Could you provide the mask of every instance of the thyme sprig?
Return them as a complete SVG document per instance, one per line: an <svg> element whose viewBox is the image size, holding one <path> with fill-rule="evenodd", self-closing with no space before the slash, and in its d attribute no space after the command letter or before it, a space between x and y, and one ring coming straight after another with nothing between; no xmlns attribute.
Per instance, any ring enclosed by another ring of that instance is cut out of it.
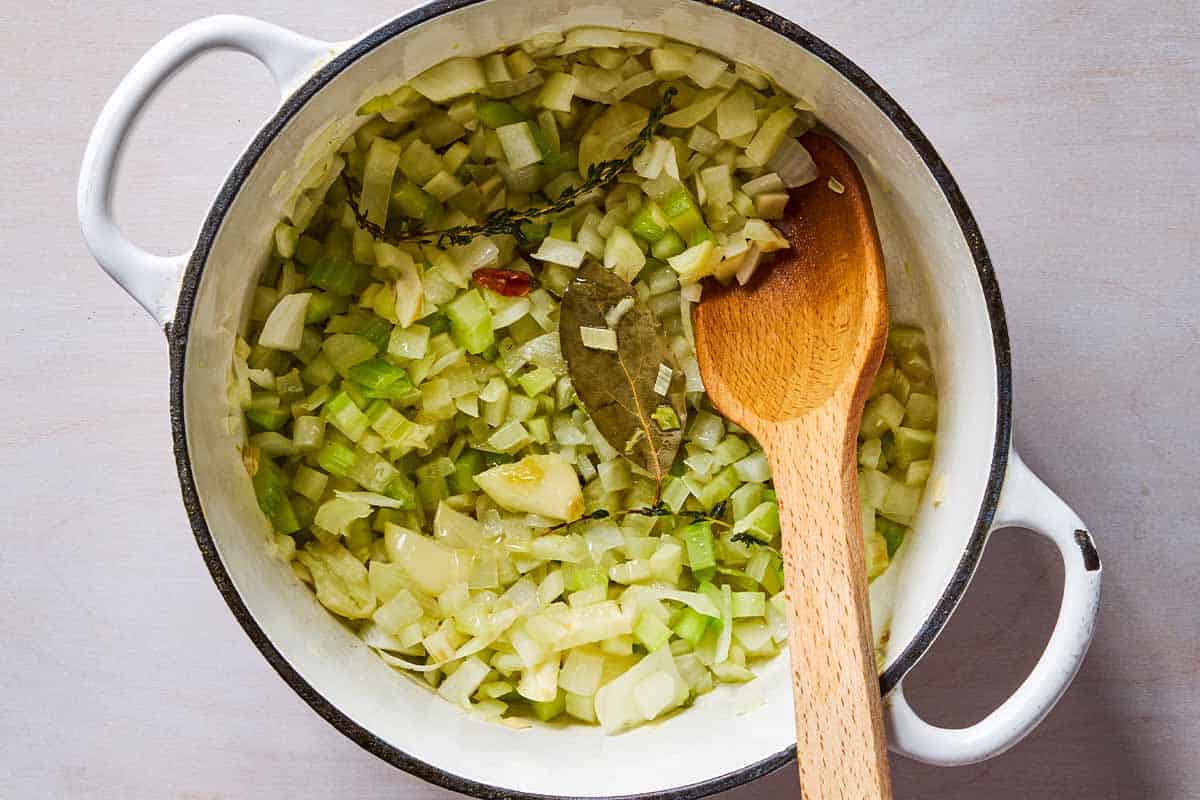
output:
<svg viewBox="0 0 1200 800"><path fill-rule="evenodd" d="M423 230L421 220L410 217L399 217L392 232L368 219L356 199L362 189L344 170L341 176L348 193L347 201L358 226L369 233L375 240L391 244L433 244L439 247L465 245L479 235L510 235L523 242L527 237L522 227L540 218L570 210L580 198L615 181L619 175L631 168L633 160L640 155L655 135L677 91L674 87L667 87L658 105L652 110L645 125L626 147L623 158L604 161L590 165L585 178L579 185L567 187L551 204L520 209L503 208L492 212L480 223L430 231Z"/></svg>
<svg viewBox="0 0 1200 800"><path fill-rule="evenodd" d="M731 524L719 518L723 516L726 506L726 501L719 502L710 512L683 510L674 513L662 500L653 506L619 510L614 514L605 509L597 509L573 521L560 523L549 528L548 531L556 531L582 522L633 515L652 517L667 517L674 516L690 520L694 522L706 522L724 528L733 528Z"/></svg>

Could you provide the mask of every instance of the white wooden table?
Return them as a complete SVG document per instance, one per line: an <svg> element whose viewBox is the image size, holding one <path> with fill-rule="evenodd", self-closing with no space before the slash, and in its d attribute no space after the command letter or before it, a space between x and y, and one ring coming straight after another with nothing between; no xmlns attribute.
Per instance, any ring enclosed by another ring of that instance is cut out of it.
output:
<svg viewBox="0 0 1200 800"><path fill-rule="evenodd" d="M776 0L772 4L841 49L883 83L922 126L953 169L982 225L1004 290L1014 355L1018 444L1027 460L1091 523L1106 565L1104 606L1093 652L1073 688L1035 735L1006 756L976 767L945 770L894 760L898 798L1178 798L1198 796L1200 725L1200 536L1197 525L1200 365L1200 166L1200 6L1192 0L1145 2L823 2ZM37 4L7 0L0 15L0 131L0 234L4 284L0 302L0 676L0 798L429 798L449 796L367 755L312 713L270 669L229 615L198 557L181 506L170 452L165 341L153 322L94 266L78 236L72 199L83 142L105 97L138 56L169 29L204 14L232 11L261 16L328 39L347 38L410 2L233 0ZM206 56L168 88L133 139L118 209L132 237L162 252L187 248L223 172L272 106L274 89L246 56ZM998 536L960 613L908 685L917 705L943 724L970 723L1012 690L1039 651L1056 612L1060 568L1055 555L1030 536ZM795 776L786 770L727 795L743 799L796 796Z"/></svg>

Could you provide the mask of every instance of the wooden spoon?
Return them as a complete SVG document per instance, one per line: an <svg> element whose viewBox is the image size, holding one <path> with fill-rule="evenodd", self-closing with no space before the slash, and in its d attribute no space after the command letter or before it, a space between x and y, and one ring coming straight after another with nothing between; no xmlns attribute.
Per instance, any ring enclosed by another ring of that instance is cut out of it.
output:
<svg viewBox="0 0 1200 800"><path fill-rule="evenodd" d="M792 244L743 287L708 287L695 313L695 335L700 369L708 395L718 410L756 436L768 456L779 504L786 583L800 781L805 799L862 800L891 797L877 671L874 657L856 465L856 437L866 396L882 358L887 332L887 307L883 259L866 187L852 159L830 138L809 133L802 140L820 170L818 180L792 191L785 217L777 225ZM845 188L840 194L829 187L832 177Z"/></svg>

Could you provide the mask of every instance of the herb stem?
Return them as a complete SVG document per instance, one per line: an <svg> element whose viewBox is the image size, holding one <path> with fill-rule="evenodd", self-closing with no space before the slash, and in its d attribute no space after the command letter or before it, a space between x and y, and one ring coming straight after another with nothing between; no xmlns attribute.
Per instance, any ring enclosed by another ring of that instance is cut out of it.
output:
<svg viewBox="0 0 1200 800"><path fill-rule="evenodd" d="M677 91L674 87L668 87L635 139L626 146L626 154L622 158L595 163L590 166L582 183L566 188L551 204L520 209L503 208L492 212L480 223L424 232L421 220L409 217L400 217L395 224L395 232L390 232L380 225L368 219L356 198L362 188L343 170L341 177L348 191L347 201L357 225L378 241L391 244L433 244L440 248L450 245L465 245L479 235L511 235L520 241L527 239L521 227L547 215L560 213L571 209L578 199L615 181L619 175L628 170L656 133Z"/></svg>

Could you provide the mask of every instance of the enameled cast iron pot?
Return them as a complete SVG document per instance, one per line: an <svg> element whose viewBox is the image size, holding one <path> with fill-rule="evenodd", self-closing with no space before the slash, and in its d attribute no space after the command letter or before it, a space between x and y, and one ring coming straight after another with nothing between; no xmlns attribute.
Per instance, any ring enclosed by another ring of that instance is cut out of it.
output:
<svg viewBox="0 0 1200 800"><path fill-rule="evenodd" d="M227 382L233 345L291 182L304 174L307 144L344 136L356 124L352 111L390 78L405 79L452 55L486 53L544 31L593 24L667 34L752 64L815 105L823 122L841 137L868 175L885 245L893 317L925 326L940 387L938 443L934 476L914 532L871 593L877 637L887 636L881 681L893 750L916 759L950 766L986 759L1014 745L1045 716L1075 675L1092 635L1102 573L1095 548L1081 520L1027 469L1011 449L1009 346L999 290L976 223L948 170L918 127L873 80L841 54L785 18L738 0L613 0L604 4L566 0L437 0L390 21L351 43L329 44L245 17L223 16L197 21L165 37L136 64L102 111L84 158L77 202L85 239L99 263L165 327L170 345L172 430L183 497L202 556L235 616L273 667L324 718L370 752L428 781L476 796L616 796L697 797L741 784L786 764L795 754L787 658L775 658L749 685L722 687L683 713L616 737L585 726L517 731L476 720L391 670L319 605L311 592L264 546L266 529L228 424ZM191 254L152 257L125 239L112 221L110 197L118 153L133 120L155 89L188 59L211 48L241 49L265 64L282 91L282 103L234 166L211 208ZM937 728L922 721L905 701L901 680L932 644L965 592L991 530L1009 526L1031 528L1057 544L1065 564L1065 591L1055 630L1029 678L994 713L963 731Z"/></svg>

